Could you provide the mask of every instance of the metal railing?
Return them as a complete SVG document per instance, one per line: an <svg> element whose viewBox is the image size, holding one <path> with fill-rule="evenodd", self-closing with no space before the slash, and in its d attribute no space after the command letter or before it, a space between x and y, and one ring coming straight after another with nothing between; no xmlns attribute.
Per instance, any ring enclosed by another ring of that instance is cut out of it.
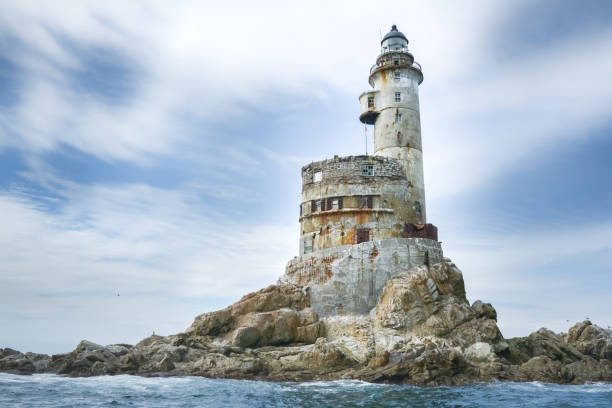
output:
<svg viewBox="0 0 612 408"><path fill-rule="evenodd" d="M390 63L388 64L380 64L382 65L374 64L370 69L370 74L375 70L379 68L391 66L393 66L395 65ZM422 67L421 66L418 62L414 61L413 61L411 65L411 67L415 68L420 71L422 71Z"/></svg>

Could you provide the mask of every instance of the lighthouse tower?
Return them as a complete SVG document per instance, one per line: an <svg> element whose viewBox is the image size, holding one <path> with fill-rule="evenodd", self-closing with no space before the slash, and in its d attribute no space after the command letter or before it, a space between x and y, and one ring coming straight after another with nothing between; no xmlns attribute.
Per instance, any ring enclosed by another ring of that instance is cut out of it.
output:
<svg viewBox="0 0 612 408"><path fill-rule="evenodd" d="M368 314L376 304L387 280L398 274L408 272L412 267L441 261L443 254L436 227L426 221L418 89L423 80L421 68L407 48L409 40L394 26L381 42L382 49L369 73L369 82L373 89L359 96L361 107L360 121L374 127L375 154L343 157L311 162L302 168L302 193L299 208L299 254L289 262L280 281L309 287L311 308L320 316Z"/></svg>
<svg viewBox="0 0 612 408"><path fill-rule="evenodd" d="M410 203L412 211L409 221L418 224L426 224L424 181L423 176L423 163L421 139L418 86L423 80L423 74L420 66L409 51L407 38L393 25L390 32L385 35L381 42L381 52L370 70L369 83L374 89L360 95L361 112L360 119L365 124L374 125L374 139L375 155L394 158L400 160L404 167L410 189Z"/></svg>

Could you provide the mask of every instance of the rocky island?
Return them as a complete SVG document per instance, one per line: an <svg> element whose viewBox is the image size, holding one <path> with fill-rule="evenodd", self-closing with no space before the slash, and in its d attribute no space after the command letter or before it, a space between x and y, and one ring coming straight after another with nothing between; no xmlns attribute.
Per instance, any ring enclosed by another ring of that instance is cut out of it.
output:
<svg viewBox="0 0 612 408"><path fill-rule="evenodd" d="M357 379L374 382L432 385L498 380L517 381L539 381L576 384L592 381L612 381L612 332L586 321L575 324L566 334L557 334L543 328L526 337L504 339L496 324L496 311L490 304L477 301L470 305L466 299L462 273L449 259L429 266L417 266L388 280L377 304L367 316L338 315L319 318L310 305L309 288L291 284L277 284L247 295L234 304L222 310L200 315L185 332L168 336L151 336L134 345L120 344L103 346L84 340L70 353L51 356L0 348L0 371L23 374L52 373L74 376L129 374L146 375L185 375L278 381Z"/></svg>
<svg viewBox="0 0 612 408"><path fill-rule="evenodd" d="M354 379L376 382L424 385L457 384L479 381L540 381L577 384L589 381L612 381L612 332L586 321L574 325L566 334L557 334L543 328L523 338L505 339L497 327L497 313L491 304L478 301L468 304L462 272L443 254L437 227L426 220L418 88L423 81L422 69L408 50L408 39L394 26L381 42L381 51L368 77L372 89L360 95L362 123L374 126L374 155L340 157L308 164L302 168L302 200L300 204L299 256L292 259L277 284L247 295L226 309L200 315L185 332L167 336L151 336L134 345L120 344L103 346L84 340L70 353L51 356L0 348L0 371L23 374L48 373L76 376L128 374L147 375L181 375L283 381Z"/></svg>

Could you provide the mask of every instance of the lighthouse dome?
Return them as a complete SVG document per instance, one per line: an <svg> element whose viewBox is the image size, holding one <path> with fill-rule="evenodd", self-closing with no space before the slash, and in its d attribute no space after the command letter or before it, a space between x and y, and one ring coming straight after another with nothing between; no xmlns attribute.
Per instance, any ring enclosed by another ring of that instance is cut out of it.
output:
<svg viewBox="0 0 612 408"><path fill-rule="evenodd" d="M381 45L384 50L392 51L405 49L408 45L408 41L404 34L398 30L396 25L392 25L391 30L382 38Z"/></svg>

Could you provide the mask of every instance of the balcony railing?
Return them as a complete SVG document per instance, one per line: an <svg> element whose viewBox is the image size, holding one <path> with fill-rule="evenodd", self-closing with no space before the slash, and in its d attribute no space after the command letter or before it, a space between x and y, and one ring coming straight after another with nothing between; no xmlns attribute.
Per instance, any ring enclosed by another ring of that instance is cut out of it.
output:
<svg viewBox="0 0 612 408"><path fill-rule="evenodd" d="M370 74L374 71L379 68L391 66L394 66L394 64L385 64L377 65L379 64L374 64L370 69ZM422 67L421 66L418 62L414 61L413 62L410 66L420 71L422 71Z"/></svg>

